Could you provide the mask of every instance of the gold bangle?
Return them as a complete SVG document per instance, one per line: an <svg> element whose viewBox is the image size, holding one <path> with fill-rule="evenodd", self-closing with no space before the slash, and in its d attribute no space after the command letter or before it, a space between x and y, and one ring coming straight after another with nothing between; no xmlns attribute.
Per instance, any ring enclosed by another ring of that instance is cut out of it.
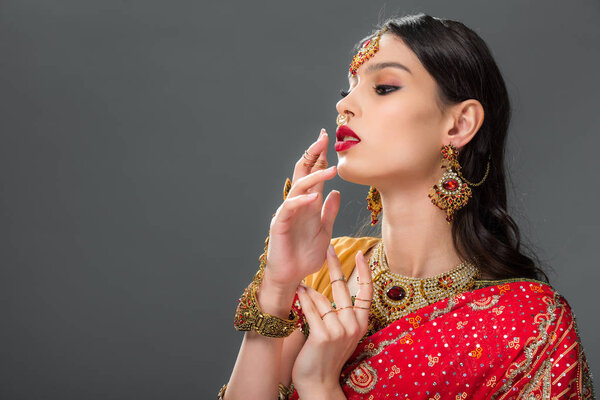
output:
<svg viewBox="0 0 600 400"><path fill-rule="evenodd" d="M265 313L261 311L256 298L256 293L262 281L267 261L267 255L270 235L266 237L264 244L264 251L259 257L260 266L254 277L252 282L245 288L238 302L234 319L234 326L237 331L247 331L254 330L263 336L281 338L289 336L295 329L300 316L294 308L290 309L289 320L287 320ZM286 199L292 186L290 178L286 178L283 191L283 198ZM308 332L302 332L307 336Z"/></svg>
<svg viewBox="0 0 600 400"><path fill-rule="evenodd" d="M289 387L287 387L279 382L278 389L278 399L276 400L288 400L289 398L292 394L294 390L294 386L292 381ZM228 383L227 383L222 386L217 395L217 400L223 400L223 398L225 394Z"/></svg>
<svg viewBox="0 0 600 400"><path fill-rule="evenodd" d="M288 336L295 330L300 316L294 308L291 309L288 320L266 313L262 313L256 297L256 294L262 281L262 268L256 274L254 279L251 283L244 291L238 303L234 318L234 326L237 331L248 331L253 330L263 336L277 338L283 338Z"/></svg>
<svg viewBox="0 0 600 400"><path fill-rule="evenodd" d="M253 330L263 336L277 338L287 337L295 330L299 317L296 311L292 307L289 317L290 319L286 320L270 314L262 312L259 305L256 297L256 293L259 289L259 285L254 285L252 292L252 306L254 309L254 313Z"/></svg>

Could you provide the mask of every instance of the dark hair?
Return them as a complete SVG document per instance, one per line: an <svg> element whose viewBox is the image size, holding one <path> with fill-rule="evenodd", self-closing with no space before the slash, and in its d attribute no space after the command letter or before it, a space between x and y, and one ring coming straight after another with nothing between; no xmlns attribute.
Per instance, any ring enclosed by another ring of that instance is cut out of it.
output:
<svg viewBox="0 0 600 400"><path fill-rule="evenodd" d="M548 275L538 266L539 260L534 252L529 251L537 263L521 252L521 240L518 226L508 213L504 161L505 143L511 115L509 98L503 77L487 45L480 36L460 22L434 17L422 13L385 20L377 30L357 44L356 50L380 29L387 28L387 33L397 35L412 50L437 83L440 108L470 99L477 99L483 107L485 115L483 124L470 142L460 149L459 158L462 173L469 181L478 182L484 176L489 156L491 155L489 175L482 185L472 188L472 196L467 205L455 213L452 227L453 243L461 258L476 262L482 271L495 279L526 278L548 281Z"/></svg>

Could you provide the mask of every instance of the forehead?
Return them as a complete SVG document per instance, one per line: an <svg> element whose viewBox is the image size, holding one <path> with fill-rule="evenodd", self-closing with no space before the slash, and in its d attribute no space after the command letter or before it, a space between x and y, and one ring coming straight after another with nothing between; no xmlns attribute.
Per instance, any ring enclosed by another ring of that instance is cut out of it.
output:
<svg viewBox="0 0 600 400"><path fill-rule="evenodd" d="M407 67L411 72L404 71L399 73L416 76L422 68L420 61L416 55L404 42L401 38L396 35L388 33L384 33L381 37L379 43L379 50L365 62L357 68L357 75L365 75L373 72L371 69L375 64L386 63L399 63ZM350 79L357 79L351 76ZM393 68L398 71L402 70Z"/></svg>

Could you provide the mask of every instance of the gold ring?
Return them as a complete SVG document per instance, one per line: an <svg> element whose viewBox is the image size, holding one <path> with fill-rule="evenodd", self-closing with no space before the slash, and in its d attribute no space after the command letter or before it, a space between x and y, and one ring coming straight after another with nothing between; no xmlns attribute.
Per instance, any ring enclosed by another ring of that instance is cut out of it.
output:
<svg viewBox="0 0 600 400"><path fill-rule="evenodd" d="M318 159L319 155L314 155L310 153L307 151L305 151L303 155L303 159L304 158L308 161L312 163L316 162Z"/></svg>
<svg viewBox="0 0 600 400"><path fill-rule="evenodd" d="M322 315L321 314L321 319L323 319L323 317L329 313L337 311L334 309L332 309L328 311Z"/></svg>
<svg viewBox="0 0 600 400"><path fill-rule="evenodd" d="M348 308L353 308L352 304L351 306L347 306L339 308L336 309L336 311L342 310Z"/></svg>
<svg viewBox="0 0 600 400"><path fill-rule="evenodd" d="M357 284L362 285L367 285L372 283L372 280L368 282L360 282Z"/></svg>
<svg viewBox="0 0 600 400"><path fill-rule="evenodd" d="M364 299L356 297L355 296L355 300L360 300L365 301L372 302L372 300Z"/></svg>
<svg viewBox="0 0 600 400"><path fill-rule="evenodd" d="M336 281L346 281L346 280L345 276L340 277L342 278L338 278L331 281L330 283L332 283Z"/></svg>
<svg viewBox="0 0 600 400"><path fill-rule="evenodd" d="M356 306L355 304L354 308L358 308L368 310L370 310L370 307L368 307Z"/></svg>
<svg viewBox="0 0 600 400"><path fill-rule="evenodd" d="M327 168L328 164L328 162L324 160L323 160L316 162L314 166L315 168L319 168L323 169Z"/></svg>

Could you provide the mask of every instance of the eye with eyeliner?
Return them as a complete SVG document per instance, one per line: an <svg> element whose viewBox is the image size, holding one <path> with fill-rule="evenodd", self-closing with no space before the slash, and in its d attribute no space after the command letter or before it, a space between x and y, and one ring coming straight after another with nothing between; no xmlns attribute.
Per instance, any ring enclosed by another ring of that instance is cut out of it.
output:
<svg viewBox="0 0 600 400"><path fill-rule="evenodd" d="M401 88L401 86L389 85L385 85L381 84L383 85L375 85L374 88L375 92L379 95L383 96L388 94ZM347 96L347 95L351 92L346 90L342 90L341 89L340 94L342 98Z"/></svg>
<svg viewBox="0 0 600 400"><path fill-rule="evenodd" d="M378 95L386 95L400 88L400 86L390 85L377 85L373 87L375 91Z"/></svg>

